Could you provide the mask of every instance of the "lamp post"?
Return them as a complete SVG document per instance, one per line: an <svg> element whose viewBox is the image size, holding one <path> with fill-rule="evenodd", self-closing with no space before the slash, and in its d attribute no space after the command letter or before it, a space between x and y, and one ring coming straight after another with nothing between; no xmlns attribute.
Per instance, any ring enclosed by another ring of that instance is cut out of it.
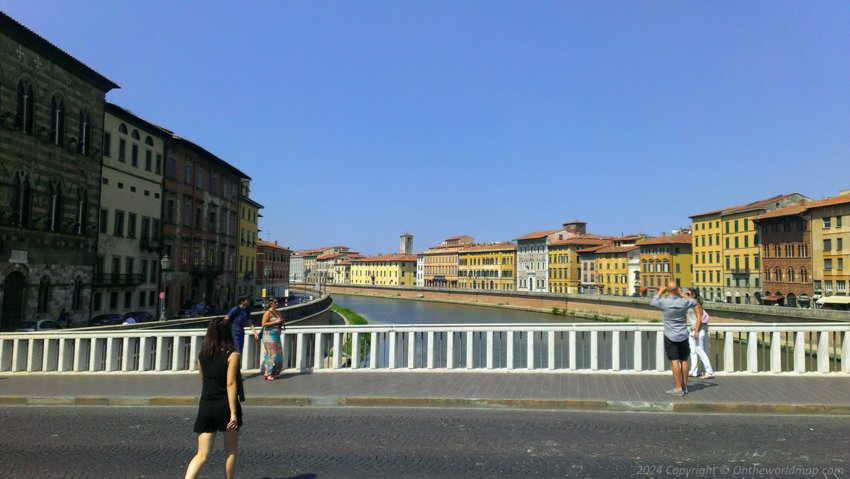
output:
<svg viewBox="0 0 850 479"><path fill-rule="evenodd" d="M162 289L160 293L161 308L161 312L159 320L164 322L166 319L166 297L165 293L166 287L166 272L170 269L171 261L167 254L162 257L160 264L161 268L162 284Z"/></svg>

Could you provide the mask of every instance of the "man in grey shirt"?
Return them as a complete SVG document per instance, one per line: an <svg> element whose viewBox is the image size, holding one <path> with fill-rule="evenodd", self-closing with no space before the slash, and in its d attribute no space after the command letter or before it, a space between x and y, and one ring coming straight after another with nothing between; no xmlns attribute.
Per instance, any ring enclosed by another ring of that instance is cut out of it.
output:
<svg viewBox="0 0 850 479"><path fill-rule="evenodd" d="M690 349L688 339L688 330L686 316L688 310L698 305L697 301L682 297L679 292L679 286L674 282L669 282L666 287L662 287L650 301L650 305L661 310L663 315L664 345L667 357L671 362L674 381L674 388L666 392L680 397L687 393L687 382L688 378ZM667 296L662 297L666 292Z"/></svg>

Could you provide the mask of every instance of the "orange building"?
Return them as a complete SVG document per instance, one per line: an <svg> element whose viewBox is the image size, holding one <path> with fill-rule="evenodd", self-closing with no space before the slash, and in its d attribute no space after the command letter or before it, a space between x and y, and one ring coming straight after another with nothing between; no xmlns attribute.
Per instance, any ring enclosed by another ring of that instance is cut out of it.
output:
<svg viewBox="0 0 850 479"><path fill-rule="evenodd" d="M424 252L417 255L422 261L424 269L424 287L435 287L458 288L458 257L459 251L465 247L473 244L473 238L465 235L459 235L447 239L437 246L430 248Z"/></svg>

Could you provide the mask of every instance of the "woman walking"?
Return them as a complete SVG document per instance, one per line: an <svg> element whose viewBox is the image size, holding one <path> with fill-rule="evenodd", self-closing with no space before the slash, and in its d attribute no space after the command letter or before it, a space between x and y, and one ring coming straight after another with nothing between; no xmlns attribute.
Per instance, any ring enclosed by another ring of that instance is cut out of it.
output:
<svg viewBox="0 0 850 479"><path fill-rule="evenodd" d="M264 372L264 379L272 381L281 373L283 362L282 354L281 335L282 327L285 323L281 313L277 310L278 302L276 298L268 298L268 308L262 318L262 324L263 332L262 341L264 348L263 364Z"/></svg>
<svg viewBox="0 0 850 479"><path fill-rule="evenodd" d="M709 357L705 350L705 346L708 335L708 322L703 322L703 317L707 316L703 309L703 301L697 289L693 288L688 290L688 297L697 301L698 305L687 313L689 331L690 359L690 377L697 377L699 369L698 358L703 364L704 372L703 379L710 379L714 377L714 372L711 365Z"/></svg>
<svg viewBox="0 0 850 479"><path fill-rule="evenodd" d="M239 438L239 429L242 425L242 413L241 406L237 399L237 374L241 357L234 345L231 323L221 318L212 318L210 322L203 342L202 351L198 358L198 366L203 386L194 428L194 432L198 434L198 450L188 467L185 478L190 479L195 478L211 453L214 445L216 434L219 430L224 432L225 468L225 478L234 478Z"/></svg>

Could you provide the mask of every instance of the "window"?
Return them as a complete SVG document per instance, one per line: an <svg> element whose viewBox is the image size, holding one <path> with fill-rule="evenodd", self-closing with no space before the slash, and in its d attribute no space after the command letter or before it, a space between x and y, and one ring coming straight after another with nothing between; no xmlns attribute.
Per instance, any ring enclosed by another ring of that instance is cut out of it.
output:
<svg viewBox="0 0 850 479"><path fill-rule="evenodd" d="M84 110L80 110L79 129L79 153L87 157L90 153L91 147L90 143L91 141L91 119L89 113Z"/></svg>
<svg viewBox="0 0 850 479"><path fill-rule="evenodd" d="M64 145L65 119L65 106L64 99L57 95L55 95L51 101L51 132L52 139L55 145L60 146Z"/></svg>
<svg viewBox="0 0 850 479"><path fill-rule="evenodd" d="M823 242L823 250L826 251L831 251L831 239L824 239Z"/></svg>
<svg viewBox="0 0 850 479"><path fill-rule="evenodd" d="M824 217L823 220L823 228L831 228L831 217Z"/></svg>
<svg viewBox="0 0 850 479"><path fill-rule="evenodd" d="M31 189L29 175L22 172L17 172L13 180L12 203L12 215L11 222L13 226L30 227L31 199Z"/></svg>
<svg viewBox="0 0 850 479"><path fill-rule="evenodd" d="M22 80L18 82L17 95L16 127L27 134L33 134L34 100L35 100L32 85L27 81Z"/></svg>
<svg viewBox="0 0 850 479"><path fill-rule="evenodd" d="M145 170L148 171L152 171L152 151L148 149L148 150L145 151Z"/></svg>
<svg viewBox="0 0 850 479"><path fill-rule="evenodd" d="M124 212L116 209L114 217L114 222L113 235L119 237L123 236L124 226L123 228L124 218Z"/></svg>
<svg viewBox="0 0 850 479"><path fill-rule="evenodd" d="M173 199L168 199L166 202L165 218L165 222L169 224L174 224L174 217L175 213L174 206L175 208L175 203Z"/></svg>
<svg viewBox="0 0 850 479"><path fill-rule="evenodd" d="M87 192L78 187L77 194L76 223L76 233L82 235L86 234L86 220L88 216L88 209Z"/></svg>
<svg viewBox="0 0 850 479"><path fill-rule="evenodd" d="M131 165L134 167L138 167L138 156L139 150L138 145L134 143L131 147Z"/></svg>
<svg viewBox="0 0 850 479"><path fill-rule="evenodd" d="M824 270L831 271L832 269L832 259L824 259Z"/></svg>
<svg viewBox="0 0 850 479"><path fill-rule="evenodd" d="M836 243L836 250L840 251L843 250L843 238L837 238Z"/></svg>
<svg viewBox="0 0 850 479"><path fill-rule="evenodd" d="M126 162L126 142L124 138L119 138L119 142L118 161L122 162Z"/></svg>
<svg viewBox="0 0 850 479"><path fill-rule="evenodd" d="M191 202L185 199L183 207L182 216L183 221L182 222L184 226L191 226Z"/></svg>
<svg viewBox="0 0 850 479"><path fill-rule="evenodd" d="M203 169L199 167L197 168L197 172L196 187L199 188L203 188L205 182L204 181L204 176Z"/></svg>
<svg viewBox="0 0 850 479"><path fill-rule="evenodd" d="M46 276L42 277L39 285L38 294L37 313L47 313L50 302L50 286L51 288L50 279Z"/></svg>
<svg viewBox="0 0 850 479"><path fill-rule="evenodd" d="M155 168L155 173L158 175L162 173L162 155L157 153L156 157Z"/></svg>
<svg viewBox="0 0 850 479"><path fill-rule="evenodd" d="M106 158L111 156L111 134L108 132L104 132L103 147L103 154Z"/></svg>
<svg viewBox="0 0 850 479"><path fill-rule="evenodd" d="M167 174L169 177L176 178L176 159L172 158L168 158L168 167Z"/></svg>
<svg viewBox="0 0 850 479"><path fill-rule="evenodd" d="M129 213L127 218L128 222L127 235L128 238L136 238L136 231L137 215L133 213Z"/></svg>
<svg viewBox="0 0 850 479"><path fill-rule="evenodd" d="M187 163L184 168L184 182L187 184L192 184L192 165L189 163Z"/></svg>
<svg viewBox="0 0 850 479"><path fill-rule="evenodd" d="M108 209L100 209L99 226L99 232L103 234L107 234L108 213Z"/></svg>
<svg viewBox="0 0 850 479"><path fill-rule="evenodd" d="M842 271L843 269L843 258L838 258L837 261L837 270Z"/></svg>
<svg viewBox="0 0 850 479"><path fill-rule="evenodd" d="M842 216L836 216L836 227L840 228L843 224L842 223Z"/></svg>
<svg viewBox="0 0 850 479"><path fill-rule="evenodd" d="M58 181L51 181L49 189L48 206L48 231L57 231L61 229L62 213L62 203L61 186Z"/></svg>

